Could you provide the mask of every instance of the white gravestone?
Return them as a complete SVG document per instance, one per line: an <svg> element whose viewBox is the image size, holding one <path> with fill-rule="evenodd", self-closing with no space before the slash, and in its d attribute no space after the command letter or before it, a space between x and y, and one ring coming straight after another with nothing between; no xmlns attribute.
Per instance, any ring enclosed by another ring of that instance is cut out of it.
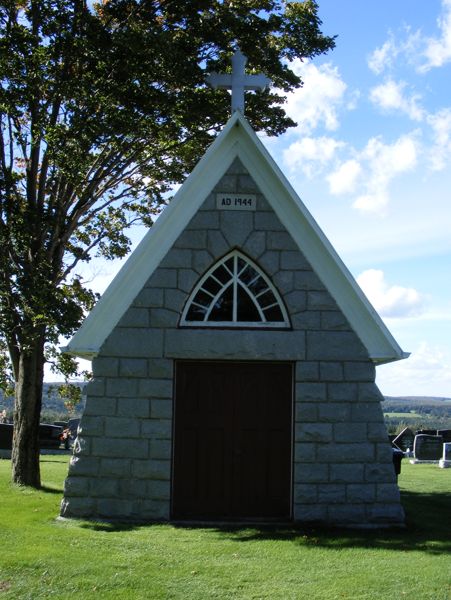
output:
<svg viewBox="0 0 451 600"><path fill-rule="evenodd" d="M450 468L451 466L451 443L444 443L443 446L443 456L441 460L440 458L439 465L442 468Z"/></svg>

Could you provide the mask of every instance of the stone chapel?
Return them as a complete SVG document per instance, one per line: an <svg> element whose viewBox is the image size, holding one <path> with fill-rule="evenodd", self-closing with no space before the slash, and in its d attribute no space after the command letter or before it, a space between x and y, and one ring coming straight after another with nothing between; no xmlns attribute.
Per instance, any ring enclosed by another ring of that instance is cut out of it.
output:
<svg viewBox="0 0 451 600"><path fill-rule="evenodd" d="M384 399L375 384L375 366L406 357L281 171L246 120L239 104L227 124L123 267L66 348L70 354L91 359L94 378L88 385L87 400L64 490L61 512L62 517L129 521L262 522L320 523L340 526L373 527L402 525L405 521L380 401Z"/></svg>

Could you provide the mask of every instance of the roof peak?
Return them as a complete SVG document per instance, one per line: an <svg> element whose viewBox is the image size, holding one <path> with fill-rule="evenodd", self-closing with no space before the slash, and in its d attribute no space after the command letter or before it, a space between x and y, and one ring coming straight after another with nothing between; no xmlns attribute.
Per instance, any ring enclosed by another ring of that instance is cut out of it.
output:
<svg viewBox="0 0 451 600"><path fill-rule="evenodd" d="M240 159L289 234L301 250L324 285L330 293L367 350L370 357L375 363L392 362L406 357L312 216L243 115L236 110L217 137L138 246L130 256L67 347L68 353L89 358L96 355L107 337L123 315L207 197L235 159Z"/></svg>

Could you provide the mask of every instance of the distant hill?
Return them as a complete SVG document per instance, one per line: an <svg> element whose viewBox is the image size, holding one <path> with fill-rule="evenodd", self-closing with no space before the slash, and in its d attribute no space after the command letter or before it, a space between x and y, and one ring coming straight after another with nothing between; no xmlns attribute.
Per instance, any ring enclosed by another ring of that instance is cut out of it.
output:
<svg viewBox="0 0 451 600"><path fill-rule="evenodd" d="M422 428L451 429L451 397L419 396L386 396L382 407L387 425L390 431L396 430L403 425L408 425L414 428ZM43 419L48 421L59 420L66 420L69 416L64 404L64 400L59 397L57 391L60 383L44 383L42 415ZM0 390L0 410L6 409L10 415L13 409L13 398L4 398ZM82 393L83 399L73 416L81 416L84 409L85 399ZM76 383L82 388L86 386L85 382Z"/></svg>
<svg viewBox="0 0 451 600"><path fill-rule="evenodd" d="M447 397L409 396L397 397L387 396L382 406L384 412L384 416L389 432L393 433L408 425L413 429L451 429L451 398Z"/></svg>
<svg viewBox="0 0 451 600"><path fill-rule="evenodd" d="M398 397L390 396L385 396L385 401L388 403L397 402L404 403L412 405L425 404L436 405L440 405L444 403L451 403L451 397L410 396L402 396Z"/></svg>
<svg viewBox="0 0 451 600"><path fill-rule="evenodd" d="M41 413L45 421L61 420L65 420L70 416L64 405L64 399L60 398L58 394L58 387L64 382L56 382L54 383L44 383L42 401L42 408ZM13 398L4 396L3 392L0 389L0 410L6 409L8 414L11 414L13 410ZM73 416L81 416L84 409L85 401L85 397L82 392L82 401L78 406ZM87 382L72 382L83 390Z"/></svg>

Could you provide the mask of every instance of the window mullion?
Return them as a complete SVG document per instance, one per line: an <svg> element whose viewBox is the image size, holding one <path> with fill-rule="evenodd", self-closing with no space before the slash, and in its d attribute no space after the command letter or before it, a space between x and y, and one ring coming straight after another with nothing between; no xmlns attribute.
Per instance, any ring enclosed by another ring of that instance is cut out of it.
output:
<svg viewBox="0 0 451 600"><path fill-rule="evenodd" d="M277 290L262 271L251 261L238 251L234 250L211 267L196 286L182 314L181 324L194 326L210 324L214 326L220 325L257 327L263 325L274 327L289 327L289 316ZM192 305L196 307L192 315L188 316ZM278 305L280 314L275 309ZM205 311L202 319L201 311ZM266 314L270 316L269 321Z"/></svg>
<svg viewBox="0 0 451 600"><path fill-rule="evenodd" d="M238 298L237 294L238 292L238 286L237 282L238 276L238 259L237 255L234 256L233 283L233 322L235 323L237 322L238 306L237 307L238 302Z"/></svg>
<svg viewBox="0 0 451 600"><path fill-rule="evenodd" d="M210 314L214 308L216 303L222 295L223 295L230 284L230 282L225 284L224 284L222 288L221 288L213 299L207 311L205 320L208 321L210 317Z"/></svg>
<svg viewBox="0 0 451 600"><path fill-rule="evenodd" d="M259 314L261 321L265 323L266 319L262 308L256 299L255 295L246 287L244 285L243 288L250 298L251 299Z"/></svg>

